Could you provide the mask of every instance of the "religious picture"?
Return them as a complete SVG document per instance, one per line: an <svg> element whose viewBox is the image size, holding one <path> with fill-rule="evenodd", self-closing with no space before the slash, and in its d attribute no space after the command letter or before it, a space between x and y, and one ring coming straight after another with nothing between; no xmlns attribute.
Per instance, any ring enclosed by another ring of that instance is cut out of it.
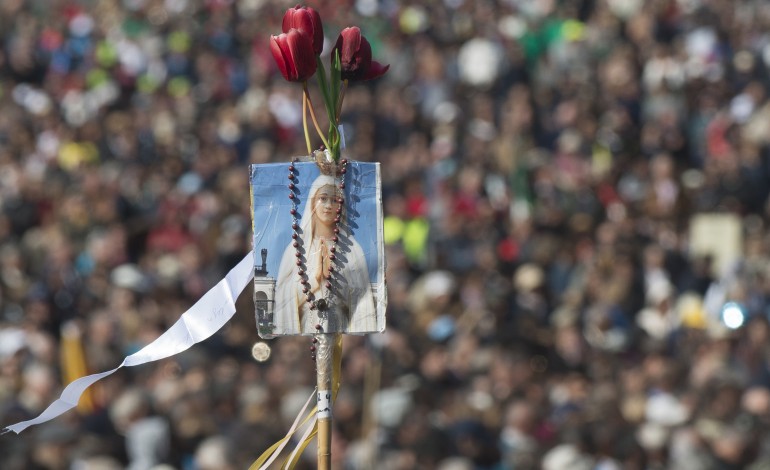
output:
<svg viewBox="0 0 770 470"><path fill-rule="evenodd" d="M250 170L250 184L252 196L255 263L254 296L258 332L264 338L285 335L332 333L364 334L383 331L385 327L385 310L387 299L384 278L383 222L380 183L380 168L378 163L349 162L321 167L314 162L251 165Z"/></svg>

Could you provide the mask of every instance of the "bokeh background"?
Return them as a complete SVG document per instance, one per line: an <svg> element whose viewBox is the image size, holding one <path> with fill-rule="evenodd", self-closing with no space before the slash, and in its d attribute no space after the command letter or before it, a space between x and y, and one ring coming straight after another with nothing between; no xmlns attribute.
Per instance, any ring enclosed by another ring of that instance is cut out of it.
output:
<svg viewBox="0 0 770 470"><path fill-rule="evenodd" d="M380 336L346 337L342 389L335 407L333 465L340 469L770 469L769 189L770 175L770 3L760 0L351 0L307 2L321 12L329 44L344 26L359 25L370 40L377 60L392 65L386 77L348 89L343 117L350 159L382 162L389 291L388 330ZM1 0L0 16L0 423L9 424L38 415L75 376L111 369L162 332L251 249L247 164L285 161L303 153L300 86L284 82L270 54L268 36L279 32L282 13L295 2L263 0ZM308 338L271 340L272 355L259 363L251 353L257 338L250 289L238 299L238 313L221 332L185 353L150 365L124 369L96 385L75 411L21 434L0 436L0 469L243 469L285 432L314 385ZM314 452L310 449L299 467L315 468Z"/></svg>

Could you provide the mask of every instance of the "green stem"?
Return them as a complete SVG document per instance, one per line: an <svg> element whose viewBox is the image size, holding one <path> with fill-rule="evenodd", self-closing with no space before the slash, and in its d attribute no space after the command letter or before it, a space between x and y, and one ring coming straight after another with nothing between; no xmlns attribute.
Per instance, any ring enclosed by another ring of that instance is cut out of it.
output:
<svg viewBox="0 0 770 470"><path fill-rule="evenodd" d="M330 125L328 138L330 145L326 145L330 151L334 160L338 162L340 155L340 148L339 150L340 141L338 131L336 124L337 119L335 115L335 108L329 88L329 85L326 78L326 71L324 65L319 56L316 56L318 72L317 73L319 84L322 94Z"/></svg>
<svg viewBox="0 0 770 470"><path fill-rule="evenodd" d="M348 81L346 78L342 83L342 85L338 100L336 112L336 124L339 125L339 120L340 120L342 104L344 99L345 92L348 85Z"/></svg>
<svg viewBox="0 0 770 470"><path fill-rule="evenodd" d="M340 138L337 126L330 122L329 139L331 144L329 147L333 160L336 162L340 159Z"/></svg>
<svg viewBox="0 0 770 470"><path fill-rule="evenodd" d="M317 75L319 82L319 86L321 90L329 121L333 123L335 121L334 110L331 100L331 94L330 96L329 86L326 77L326 71L322 61L318 55L317 57L318 71Z"/></svg>

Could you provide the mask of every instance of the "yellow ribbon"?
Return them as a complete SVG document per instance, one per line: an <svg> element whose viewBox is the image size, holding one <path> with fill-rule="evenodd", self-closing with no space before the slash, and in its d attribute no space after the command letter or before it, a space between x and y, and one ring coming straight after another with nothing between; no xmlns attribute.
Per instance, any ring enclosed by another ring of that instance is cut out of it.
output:
<svg viewBox="0 0 770 470"><path fill-rule="evenodd" d="M80 330L74 323L70 322L64 325L62 329L60 347L60 359L62 371L62 381L64 385L68 384L79 378L88 374L86 359ZM77 404L77 408L81 413L88 414L94 411L95 407L94 399L91 389L86 389L81 396Z"/></svg>

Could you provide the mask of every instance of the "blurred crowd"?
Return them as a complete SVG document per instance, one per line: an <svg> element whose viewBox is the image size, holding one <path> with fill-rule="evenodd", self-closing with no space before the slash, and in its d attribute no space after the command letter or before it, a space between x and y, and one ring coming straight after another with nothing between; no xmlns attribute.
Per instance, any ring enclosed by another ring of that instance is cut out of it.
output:
<svg viewBox="0 0 770 470"><path fill-rule="evenodd" d="M344 26L358 25L372 44L375 59L392 67L385 77L348 88L343 113L348 158L381 162L389 295L388 326L384 334L345 338L341 389L334 410L333 468L400 470L598 469L770 469L770 119L770 4L762 0L309 0L323 18L328 44ZM31 419L57 398L64 384L81 375L109 370L162 333L251 249L248 164L286 161L303 152L300 85L284 82L269 51L269 35L280 32L282 13L295 2L265 0L2 0L0 12L0 425ZM186 352L149 365L125 368L94 386L74 411L17 435L0 435L1 469L128 469L242 470L285 433L315 384L309 337L272 339L270 357L251 353L257 338L250 287L237 300L238 312L222 331ZM316 468L312 445L297 468Z"/></svg>

